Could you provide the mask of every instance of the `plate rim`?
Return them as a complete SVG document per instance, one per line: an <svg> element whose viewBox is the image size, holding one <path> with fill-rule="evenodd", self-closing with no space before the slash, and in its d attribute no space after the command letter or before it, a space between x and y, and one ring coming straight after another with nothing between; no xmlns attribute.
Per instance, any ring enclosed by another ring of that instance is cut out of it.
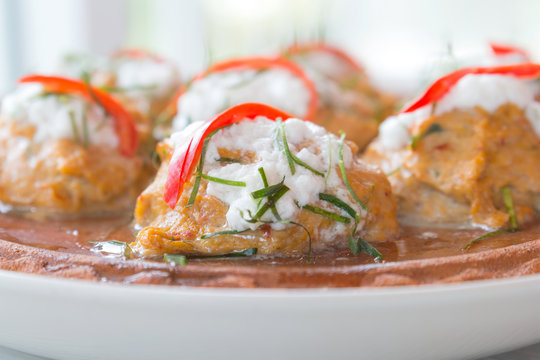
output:
<svg viewBox="0 0 540 360"><path fill-rule="evenodd" d="M484 290L519 287L529 285L540 286L540 274L532 274L514 277L464 281L453 283L387 286L379 287L350 287L282 288L233 288L166 285L156 284L127 284L123 283L58 277L6 270L0 270L0 288L8 282L23 290L23 285L52 286L59 288L74 288L96 294L103 291L130 292L152 294L166 294L174 296L195 296L254 297L347 297L351 296L358 297L369 297L373 296L384 297L400 295L436 294L450 292L454 293L475 290Z"/></svg>

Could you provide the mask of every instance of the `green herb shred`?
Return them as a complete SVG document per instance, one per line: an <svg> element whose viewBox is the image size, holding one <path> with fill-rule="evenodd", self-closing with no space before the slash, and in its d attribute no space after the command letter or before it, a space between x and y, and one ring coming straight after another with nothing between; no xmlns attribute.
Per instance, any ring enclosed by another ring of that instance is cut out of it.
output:
<svg viewBox="0 0 540 360"><path fill-rule="evenodd" d="M308 229L303 225L299 223L292 221L284 220L282 220L278 223L294 225L302 228L306 233L308 237L308 250L307 255L306 262L310 262L311 260L312 246L312 240L311 235Z"/></svg>
<svg viewBox="0 0 540 360"><path fill-rule="evenodd" d="M369 255L377 260L382 260L383 258L382 254L374 247L373 246L363 239L359 237L357 243L359 248L361 252L363 252Z"/></svg>
<svg viewBox="0 0 540 360"><path fill-rule="evenodd" d="M293 154L291 153L286 136L286 133L283 121L280 119L277 120L280 132L282 143L281 149L283 150L287 159L292 176L295 174L295 164L296 164L305 168L318 176L325 177L325 174L315 169L311 166Z"/></svg>
<svg viewBox="0 0 540 360"><path fill-rule="evenodd" d="M344 141L345 137L345 133L341 131L341 135L339 141L339 162L338 162L341 174L344 182L349 192L353 198L364 210L369 211L369 209L365 203L361 200L359 198L351 186L347 176L344 164L343 155Z"/></svg>
<svg viewBox="0 0 540 360"><path fill-rule="evenodd" d="M244 257L253 256L257 254L258 250L258 248L247 248L249 249L239 250L235 250L228 253L221 254L217 255L210 255L206 256L202 255L196 256L191 256L188 258L193 259L198 259L219 258L225 258Z"/></svg>
<svg viewBox="0 0 540 360"><path fill-rule="evenodd" d="M245 187L247 186L245 182L225 179L215 177L204 174L202 174L201 177L206 180L226 185L240 187Z"/></svg>
<svg viewBox="0 0 540 360"><path fill-rule="evenodd" d="M302 206L302 209L304 209L311 212L328 218L332 220L347 224L350 223L350 218L332 212L312 205L307 204L307 205Z"/></svg>
<svg viewBox="0 0 540 360"><path fill-rule="evenodd" d="M81 74L81 78L94 102L103 109L106 114L108 114L107 110L106 109L98 97L95 93L91 85L90 77L89 73L85 71Z"/></svg>
<svg viewBox="0 0 540 360"><path fill-rule="evenodd" d="M191 207L194 203L196 199L200 185L204 164L205 159L208 145L211 137L218 131L223 128L215 130L208 135L204 140L199 162L196 169L196 175L194 181L193 187L189 198L187 203L185 207Z"/></svg>
<svg viewBox="0 0 540 360"><path fill-rule="evenodd" d="M187 260L186 256L182 255L178 255L164 254L163 259L166 262L173 264L184 266L187 264Z"/></svg>
<svg viewBox="0 0 540 360"><path fill-rule="evenodd" d="M511 195L510 188L509 186L506 186L501 189L502 193L503 201L507 209L507 211L510 217L510 230L513 231L518 231L518 227L516 215L512 197Z"/></svg>
<svg viewBox="0 0 540 360"><path fill-rule="evenodd" d="M477 243L485 239L501 234L505 233L509 233L519 231L514 205L509 186L504 186L501 190L503 201L506 207L508 213L510 217L510 228L503 229L499 229L494 231L489 232L481 236L474 239L468 243L463 247L463 250L468 250Z"/></svg>
<svg viewBox="0 0 540 360"><path fill-rule="evenodd" d="M206 239L217 236L226 235L230 235L239 234L247 231L250 229L245 229L247 230L228 230L217 232L212 233L203 235L199 238L203 239Z"/></svg>
<svg viewBox="0 0 540 360"><path fill-rule="evenodd" d="M327 172L325 176L325 186L329 185L328 184L328 180L331 173L332 167L332 136L334 135L329 134L327 135L328 141L328 167Z"/></svg>
<svg viewBox="0 0 540 360"><path fill-rule="evenodd" d="M481 241L487 238L501 234L506 233L514 231L510 229L500 229L498 230L492 231L474 239L468 243L463 247L463 250L469 250L472 246Z"/></svg>
<svg viewBox="0 0 540 360"><path fill-rule="evenodd" d="M269 198L266 202L271 201L270 208L276 220L282 220L278 212L275 204L276 200L272 198L273 195L283 190L280 190L285 186L284 184L285 176L280 183L275 185L280 185L273 191L268 193L265 197ZM263 182L264 187L268 189L270 187L263 167L257 168ZM261 197L257 205L258 210L262 201ZM251 194L253 196L255 192ZM256 199L256 197L253 198Z"/></svg>
<svg viewBox="0 0 540 360"><path fill-rule="evenodd" d="M278 125L281 137L282 150L283 150L287 159L292 176L293 175L295 174L295 166L293 158L289 148L286 136L285 129L283 122L281 118L278 118L276 121Z"/></svg>
<svg viewBox="0 0 540 360"><path fill-rule="evenodd" d="M411 144L411 149L416 150L417 147L420 141L424 139L427 136L431 134L444 131L443 127L440 124L436 123L432 123L427 130L423 132L418 135L412 137Z"/></svg>
<svg viewBox="0 0 540 360"><path fill-rule="evenodd" d="M286 193L290 190L286 185L283 185L276 193L268 197L266 202L262 205L253 217L253 220L257 221L270 209L275 206L275 203Z"/></svg>
<svg viewBox="0 0 540 360"><path fill-rule="evenodd" d="M191 193L185 208L193 206L197 196L200 185L201 178L204 165L204 161L206 154L207 149L209 140L209 138L206 138L203 143L203 145L200 158L196 169L196 173Z"/></svg>
<svg viewBox="0 0 540 360"><path fill-rule="evenodd" d="M83 146L88 149L89 143L89 131L88 127L87 110L87 105L86 102L83 108L82 119L82 128Z"/></svg>
<svg viewBox="0 0 540 360"><path fill-rule="evenodd" d="M358 213L349 205L340 199L330 194L323 193L319 193L319 199L328 202L341 209L345 211L353 220L358 221L359 219Z"/></svg>
<svg viewBox="0 0 540 360"><path fill-rule="evenodd" d="M280 190L284 185L284 183L285 177L283 177L281 181L277 184L268 186L266 186L263 188L255 191L250 194L253 199L259 199L270 196L274 194Z"/></svg>
<svg viewBox="0 0 540 360"><path fill-rule="evenodd" d="M77 143L81 143L81 139L78 128L73 110L70 110L69 112L69 116L74 139Z"/></svg>
<svg viewBox="0 0 540 360"><path fill-rule="evenodd" d="M235 250L228 253L221 254L217 255L191 255L186 258L188 259L212 259L227 258L244 257L253 256L257 254L258 250L258 248L247 248L249 249L239 250Z"/></svg>
<svg viewBox="0 0 540 360"><path fill-rule="evenodd" d="M241 159L233 158L223 157L219 157L221 158L216 159L216 161L226 163L242 163L242 161Z"/></svg>

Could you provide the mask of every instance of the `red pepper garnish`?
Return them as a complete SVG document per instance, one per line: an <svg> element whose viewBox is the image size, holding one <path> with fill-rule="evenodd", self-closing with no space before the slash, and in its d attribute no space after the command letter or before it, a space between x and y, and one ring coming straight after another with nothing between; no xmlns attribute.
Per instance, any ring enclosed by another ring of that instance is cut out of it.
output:
<svg viewBox="0 0 540 360"><path fill-rule="evenodd" d="M118 58L141 59L149 59L153 60L157 62L165 62L166 60L155 54L147 50L143 49L131 48L122 49L115 52L112 56L114 58Z"/></svg>
<svg viewBox="0 0 540 360"><path fill-rule="evenodd" d="M239 58L217 63L211 66L205 71L195 76L190 83L201 79L213 73L227 71L235 69L239 70L254 69L259 70L271 68L281 68L290 72L302 81L310 93L310 98L306 114L294 114L305 120L312 121L317 110L318 100L318 95L314 84L307 76L303 69L290 60L280 57L275 58L259 57L250 57L246 58ZM189 84L180 89L164 111L164 113L169 118L173 117L177 112L177 105L179 98L187 91Z"/></svg>
<svg viewBox="0 0 540 360"><path fill-rule="evenodd" d="M164 200L173 210L182 193L185 182L188 180L197 164L201 154L205 138L212 132L223 127L249 119L252 120L258 116L263 116L274 121L279 118L285 120L294 117L282 111L267 105L256 103L246 103L232 107L211 119L204 122L194 131L190 139L185 142L181 147L175 150L169 165L167 179L165 187Z"/></svg>
<svg viewBox="0 0 540 360"><path fill-rule="evenodd" d="M174 118L178 111L177 107L179 98L185 93L189 86L189 84L184 84L174 95L159 115L159 119L169 120ZM157 121L160 122L160 120Z"/></svg>
<svg viewBox="0 0 540 360"><path fill-rule="evenodd" d="M119 139L119 150L122 155L127 156L132 156L137 148L138 136L133 118L127 110L117 101L107 93L82 81L78 80L55 76L30 75L19 79L19 83L27 83L36 82L42 84L45 90L49 92L63 94L75 94L84 98L89 101L94 101L98 100L100 104L113 118L115 122L115 130Z"/></svg>
<svg viewBox="0 0 540 360"><path fill-rule="evenodd" d="M305 53L315 51L319 51L328 53L340 58L357 71L361 71L362 67L349 55L347 53L340 49L330 45L323 42L316 43L294 44L287 49L285 53L292 55Z"/></svg>
<svg viewBox="0 0 540 360"><path fill-rule="evenodd" d="M511 54L517 54L522 55L527 61L529 58L529 56L527 52L523 49L514 46L492 43L489 44L489 45L494 55L499 56L503 56Z"/></svg>
<svg viewBox="0 0 540 360"><path fill-rule="evenodd" d="M512 76L524 79L533 79L540 76L540 64L528 63L522 64L491 67L473 67L460 69L444 76L435 81L425 92L421 97L412 104L405 108L401 113L411 112L435 102L443 98L458 81L465 76L471 74L496 74Z"/></svg>

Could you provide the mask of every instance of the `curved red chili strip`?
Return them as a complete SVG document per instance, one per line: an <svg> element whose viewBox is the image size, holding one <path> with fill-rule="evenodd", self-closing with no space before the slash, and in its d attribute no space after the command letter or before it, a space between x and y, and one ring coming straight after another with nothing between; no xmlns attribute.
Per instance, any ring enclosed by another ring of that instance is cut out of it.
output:
<svg viewBox="0 0 540 360"><path fill-rule="evenodd" d="M517 54L522 55L525 59L529 59L529 55L528 54L524 49L517 47L509 45L490 43L489 45L494 55L499 56L504 56L510 54Z"/></svg>
<svg viewBox="0 0 540 360"><path fill-rule="evenodd" d="M314 83L308 77L302 68L293 62L282 57L273 58L267 57L248 57L246 58L237 58L214 64L203 72L195 76L190 83L201 79L213 73L227 71L234 69L256 69L281 68L290 72L301 80L310 93L310 98L307 111L305 115L295 114L305 120L312 121L317 110L318 102L318 95ZM178 91L169 104L166 109L166 116L171 117L177 113L177 104L179 99L185 92L188 88L188 85Z"/></svg>
<svg viewBox="0 0 540 360"><path fill-rule="evenodd" d="M204 122L194 131L189 141L185 141L180 148L175 149L169 165L167 179L165 187L164 200L173 210L182 193L185 182L188 180L196 166L202 151L203 144L206 137L212 132L225 126L249 119L253 119L258 116L264 116L269 119L274 121L279 118L285 120L294 117L282 111L267 105L256 103L246 103L232 107L211 119Z"/></svg>
<svg viewBox="0 0 540 360"><path fill-rule="evenodd" d="M364 69L352 57L342 50L338 48L323 42L317 43L294 44L287 49L285 53L293 55L298 54L315 51L320 51L328 53L336 56L343 60L354 69L358 71L362 71Z"/></svg>
<svg viewBox="0 0 540 360"><path fill-rule="evenodd" d="M420 98L400 112L405 113L414 111L422 107L426 106L443 98L458 81L465 76L471 74L492 74L507 75L525 79L532 79L540 76L540 64L529 63L491 67L476 67L460 69L444 76L435 81L424 93Z"/></svg>
<svg viewBox="0 0 540 360"><path fill-rule="evenodd" d="M131 48L128 48L119 50L112 54L112 58L119 58L142 59L151 59L157 62L165 62L166 60L150 51L145 49Z"/></svg>

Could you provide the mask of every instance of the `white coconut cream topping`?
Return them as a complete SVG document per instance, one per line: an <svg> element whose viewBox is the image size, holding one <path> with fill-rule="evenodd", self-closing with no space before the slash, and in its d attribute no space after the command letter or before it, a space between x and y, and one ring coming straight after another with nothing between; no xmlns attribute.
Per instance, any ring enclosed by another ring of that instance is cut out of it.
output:
<svg viewBox="0 0 540 360"><path fill-rule="evenodd" d="M55 139L69 139L80 142L85 142L85 136L89 144L102 145L113 147L118 147L118 138L114 129L114 120L106 114L102 108L76 96L61 96L45 93L41 84L22 84L12 93L8 95L2 100L1 113L2 121L33 125L35 129L33 141L41 143Z"/></svg>
<svg viewBox="0 0 540 360"><path fill-rule="evenodd" d="M324 106L328 104L337 107L346 108L358 101L358 95L355 90L348 90L343 88L339 82L348 77L361 75L355 73L349 64L339 57L334 54L323 51L312 51L307 53L296 55L293 58L305 71L310 79L314 82L318 95L321 100L318 106Z"/></svg>
<svg viewBox="0 0 540 360"><path fill-rule="evenodd" d="M249 69L241 71L230 71L215 73L193 82L185 94L181 96L178 102L178 112L173 122L173 130L178 131L183 129L192 122L206 121L215 115L232 106L247 102L260 102L280 109L295 115L302 116L307 112L310 98L309 91L300 79L285 69L271 69L262 71Z"/></svg>
<svg viewBox="0 0 540 360"><path fill-rule="evenodd" d="M338 167L339 141L334 135L327 133L325 129L312 123L297 119L289 119L283 123L291 152L310 166L323 173L328 172L330 157L332 164L330 173L326 179L299 165L295 165L296 172L292 176L286 156L275 140L279 130L278 123L261 116L252 121L246 120L221 130L214 135L209 142L203 172L209 176L231 180L246 182L246 187L231 186L209 181L206 193L217 197L230 206L226 215L229 227L237 230L256 229L261 223L251 223L246 221L250 213L255 215L259 201L253 199L250 194L264 187L258 168L263 168L267 177L269 185L278 184L284 177L284 183L290 190L276 203L277 211L283 220L296 221L302 206L311 204L339 214L343 211L330 204L320 203L318 194L322 192L331 194L348 203L362 216L366 212L355 203L340 176ZM256 160L250 164L218 162L220 148L254 153ZM191 125L183 131L172 135L170 141L179 146L197 126ZM337 222L324 234L330 238L344 232L346 225ZM274 229L283 229L286 225L276 222L271 212L267 211L260 220L271 222ZM353 164L352 150L344 144L344 164L347 169ZM362 222L358 229L362 229Z"/></svg>
<svg viewBox="0 0 540 360"><path fill-rule="evenodd" d="M117 87L135 92L147 91L156 96L165 96L175 88L179 81L178 74L175 67L170 63L163 61L158 61L151 59L135 59L125 60L124 59L116 61L116 73Z"/></svg>
<svg viewBox="0 0 540 360"><path fill-rule="evenodd" d="M433 115L440 115L456 109L470 109L478 106L489 112L493 112L502 105L512 103L524 111L539 136L540 134L540 104L534 100L535 89L531 83L511 76L499 75L489 75L485 74L479 75L471 74L462 78L442 99L437 102ZM409 131L409 127L416 127L432 115L433 105L428 105L410 113L404 113L387 118L381 125L379 131L380 144L387 150L396 150L404 148L410 144L412 136Z"/></svg>
<svg viewBox="0 0 540 360"><path fill-rule="evenodd" d="M348 74L351 70L351 66L341 58L334 54L324 51L310 51L310 52L293 56L294 60L300 64L306 71L316 73L332 78L340 78Z"/></svg>

